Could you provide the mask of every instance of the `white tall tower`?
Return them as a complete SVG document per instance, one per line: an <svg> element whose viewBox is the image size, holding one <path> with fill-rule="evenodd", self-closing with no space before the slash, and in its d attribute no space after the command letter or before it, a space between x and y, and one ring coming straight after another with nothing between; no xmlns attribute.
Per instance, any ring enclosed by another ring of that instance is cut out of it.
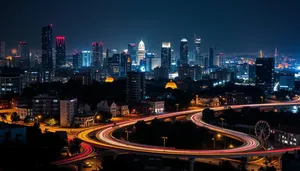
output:
<svg viewBox="0 0 300 171"><path fill-rule="evenodd" d="M145 49L145 45L143 41L140 41L139 45L138 46L138 58L137 65L140 65L140 61L144 59L145 57L146 50Z"/></svg>

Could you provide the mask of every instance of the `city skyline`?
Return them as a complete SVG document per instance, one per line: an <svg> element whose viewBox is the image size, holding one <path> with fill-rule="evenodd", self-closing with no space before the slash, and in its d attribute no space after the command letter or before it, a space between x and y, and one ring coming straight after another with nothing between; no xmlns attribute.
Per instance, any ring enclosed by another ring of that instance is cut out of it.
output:
<svg viewBox="0 0 300 171"><path fill-rule="evenodd" d="M86 2L71 3L66 1L58 6L58 1L54 1L50 4L46 4L33 0L34 3L22 2L18 0L13 3L8 3L5 7L1 7L0 13L5 16L4 21L4 25L0 29L0 39L6 41L7 48L13 48L17 46L17 42L22 41L28 42L29 49L40 49L40 28L49 24L53 24L53 36L62 35L66 37L67 54L71 54L74 49L90 49L91 44L94 40L98 40L104 43L104 48L116 48L120 50L126 49L129 42L137 43L141 40L145 41L146 49L159 55L161 42L167 41L172 43L174 49L178 53L181 38L186 38L191 44L194 33L202 39L201 50L203 53L207 53L209 47L216 47L217 51L221 51L225 53L242 52L255 52L261 49L266 52L272 51L277 47L279 51L296 55L300 53L298 49L300 42L296 40L300 38L298 22L295 22L298 12L299 2L289 3L284 3L277 0L272 3L262 2L257 1L245 2L231 1L235 3L217 1L203 2L190 1L183 3L178 2L168 3L167 1L157 6L155 2L146 1L142 3L137 1L114 3L116 2L96 2L95 5L85 8L90 3ZM101 12L93 10L97 5L112 7L110 8L101 8ZM94 23L94 19L100 17L99 22ZM111 13L109 9L118 11L118 13ZM25 10L30 6L31 12ZM84 12L75 13L80 9ZM47 7L50 10L42 10ZM178 8L182 10L178 14ZM10 12L13 8L15 13ZM122 14L126 11L127 15ZM164 9L168 6L167 10Z"/></svg>

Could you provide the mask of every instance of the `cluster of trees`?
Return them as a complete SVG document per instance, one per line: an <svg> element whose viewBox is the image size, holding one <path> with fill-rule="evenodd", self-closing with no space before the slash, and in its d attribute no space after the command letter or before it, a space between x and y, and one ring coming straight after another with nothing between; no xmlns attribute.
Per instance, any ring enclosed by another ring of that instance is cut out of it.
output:
<svg viewBox="0 0 300 171"><path fill-rule="evenodd" d="M300 119L300 115L295 114L291 112L286 112L282 111L276 112L272 111L268 112L261 111L257 108L244 108L239 112L235 111L231 109L229 109L225 110L223 115L222 115L215 119L219 120L221 117L224 118L229 125L239 124L254 125L260 120L264 120L268 122L269 123L271 127L277 127L281 125L288 125L294 127L300 128L299 123Z"/></svg>
<svg viewBox="0 0 300 171"><path fill-rule="evenodd" d="M56 160L60 155L62 148L67 145L67 141L63 139L56 134L49 132L42 134L40 129L36 126L32 127L27 127L27 135L26 142L24 143L18 140L12 140L8 139L4 141L4 142L0 144L1 156L3 156L0 163L0 168L4 170L20 170L18 169L27 170L34 170L38 168L50 165L51 161Z"/></svg>
<svg viewBox="0 0 300 171"><path fill-rule="evenodd" d="M65 84L58 82L38 84L34 84L29 87L25 88L22 95L25 97L29 98L29 99L38 94L46 94L48 93L59 94L61 99L72 97L77 98L84 103L91 105L91 108L95 108L97 103L98 103L105 98L112 98L117 101L125 101L126 93L125 95L126 84L126 80L118 80L111 83L104 83L94 82L90 85L82 85L82 82L78 81L70 80Z"/></svg>
<svg viewBox="0 0 300 171"><path fill-rule="evenodd" d="M144 121L140 121L135 124L132 134L128 140L139 143L144 144L159 146L163 146L163 141L162 137L167 137L165 145L168 147L182 149L204 149L213 148L212 138L216 136L216 133L208 130L202 127L197 127L194 123L190 122L177 122L173 123L169 122L165 122L157 119L154 119L150 124L146 124ZM223 141L216 141L216 148L224 148L225 142ZM227 142L235 141L227 137Z"/></svg>
<svg viewBox="0 0 300 171"><path fill-rule="evenodd" d="M69 150L72 155L74 155L80 153L81 147L81 145L82 141L80 139L76 138L72 139L69 143Z"/></svg>

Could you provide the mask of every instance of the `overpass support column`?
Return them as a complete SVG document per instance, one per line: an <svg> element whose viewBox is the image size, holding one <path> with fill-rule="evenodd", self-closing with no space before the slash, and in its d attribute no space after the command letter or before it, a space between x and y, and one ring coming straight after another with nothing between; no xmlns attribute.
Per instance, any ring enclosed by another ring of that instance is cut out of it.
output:
<svg viewBox="0 0 300 171"><path fill-rule="evenodd" d="M83 165L83 163L81 162L77 164L76 163L77 169L77 171L82 171Z"/></svg>
<svg viewBox="0 0 300 171"><path fill-rule="evenodd" d="M189 160L189 171L194 171L194 168L195 158L191 158L187 159Z"/></svg>

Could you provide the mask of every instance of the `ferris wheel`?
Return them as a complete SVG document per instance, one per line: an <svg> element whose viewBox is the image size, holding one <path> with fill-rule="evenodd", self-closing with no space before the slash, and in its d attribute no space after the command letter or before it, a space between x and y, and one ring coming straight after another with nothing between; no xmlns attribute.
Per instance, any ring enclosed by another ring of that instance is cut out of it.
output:
<svg viewBox="0 0 300 171"><path fill-rule="evenodd" d="M269 138L271 131L270 125L268 124L269 123L263 120L261 120L257 122L255 126L255 133L257 137L258 137L262 140L267 140Z"/></svg>

